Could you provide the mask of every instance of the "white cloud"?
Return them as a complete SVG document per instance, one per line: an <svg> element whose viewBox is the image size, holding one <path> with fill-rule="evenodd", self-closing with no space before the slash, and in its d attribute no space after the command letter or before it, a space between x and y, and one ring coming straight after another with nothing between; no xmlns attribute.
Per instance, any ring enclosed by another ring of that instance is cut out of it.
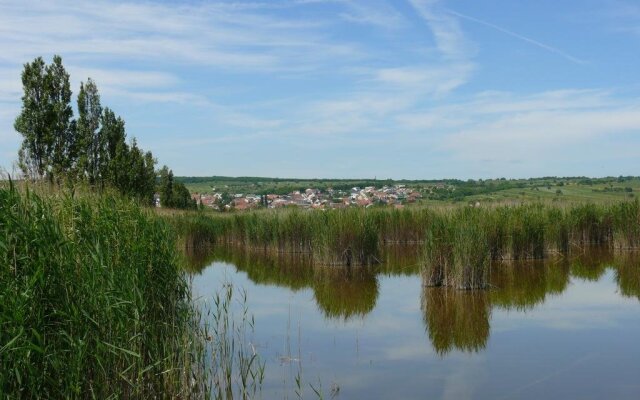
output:
<svg viewBox="0 0 640 400"><path fill-rule="evenodd" d="M560 146L585 144L601 136L613 136L630 132L640 132L640 101L620 102L611 100L609 105L602 104L604 95L597 93L587 93L558 98L554 92L534 96L534 100L526 98L520 100L514 99L507 105L502 103L494 104L485 102L473 111L473 104L469 104L470 113L477 115L469 118L474 123L459 129L445 140L445 147L455 151L459 156L471 159L484 159L494 157L498 154L508 154L523 161L538 157L537 151L552 151ZM488 120L482 122L482 114L490 116Z"/></svg>
<svg viewBox="0 0 640 400"><path fill-rule="evenodd" d="M102 69L78 67L72 65L67 68L71 76L84 81L89 77L102 85L112 87L138 88L159 87L172 86L180 82L177 77L169 73L153 71L142 71L118 69Z"/></svg>
<svg viewBox="0 0 640 400"><path fill-rule="evenodd" d="M352 1L344 1L343 3L346 7L348 11L343 12L339 14L340 17L350 22L361 24L370 25L387 29L394 29L402 27L406 24L405 18L386 1L369 1L364 2Z"/></svg>
<svg viewBox="0 0 640 400"><path fill-rule="evenodd" d="M120 57L148 62L151 58L166 63L211 65L221 68L235 68L284 70L309 67L307 60L313 62L340 54L344 57L358 53L346 43L334 45L318 28L323 26L322 22L315 20L296 21L279 17L269 12L274 7L268 3L237 4L233 3L205 3L193 5L179 5L96 1L79 3L65 0L50 2L27 0L19 2L10 1L0 5L0 36L3 40L3 50L0 59L9 62L32 59L35 55L49 54L52 50L74 58L99 57ZM298 57L291 56L294 51Z"/></svg>
<svg viewBox="0 0 640 400"><path fill-rule="evenodd" d="M434 36L435 42L437 47L444 57L449 60L467 60L475 54L475 49L465 37L457 19L440 6L440 0L409 0L412 5L418 13L427 23Z"/></svg>
<svg viewBox="0 0 640 400"><path fill-rule="evenodd" d="M416 66L378 69L375 73L375 79L381 82L397 86L406 90L419 91L424 95L441 95L446 94L454 90L468 81L474 69L473 63L454 63L449 65L437 66L422 65Z"/></svg>

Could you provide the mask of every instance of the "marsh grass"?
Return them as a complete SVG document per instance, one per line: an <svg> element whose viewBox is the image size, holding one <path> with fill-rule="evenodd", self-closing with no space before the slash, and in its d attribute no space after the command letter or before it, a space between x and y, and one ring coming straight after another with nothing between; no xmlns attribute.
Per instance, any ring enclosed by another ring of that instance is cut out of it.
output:
<svg viewBox="0 0 640 400"><path fill-rule="evenodd" d="M492 261L542 259L552 255L566 255L580 253L594 246L616 249L634 249L640 247L640 202L636 201L606 204L581 204L561 205L545 204L503 205L484 207L407 208L402 210L386 209L306 210L264 211L229 215L196 213L178 215L168 218L188 246L197 246L201 243L230 246L276 254L307 254L314 264L327 265L366 266L379 263L385 246L393 245L422 244L424 254L423 261L425 280L429 285L474 289L486 287Z"/></svg>
<svg viewBox="0 0 640 400"><path fill-rule="evenodd" d="M5 397L66 398L140 398L195 397L207 389L196 380L204 371L196 358L200 345L191 307L189 289L176 255L174 236L166 223L144 211L133 202L110 196L85 196L77 198L61 193L44 196L11 187L0 188L0 366L0 389Z"/></svg>
<svg viewBox="0 0 640 400"><path fill-rule="evenodd" d="M247 339L253 330L253 321L246 306L246 292L237 297L230 286L215 295L210 307L204 310L194 304L183 256L178 250L174 228L153 212L117 195L81 193L25 187L18 189L10 183L0 189L0 366L0 398L86 398L109 399L146 398L252 398L256 395L263 376L263 363Z"/></svg>
<svg viewBox="0 0 640 400"><path fill-rule="evenodd" d="M213 244L246 248L274 253L309 254L315 263L326 265L371 265L379 262L381 244L387 242L400 243L421 241L424 235L424 215L431 214L426 210L417 214L410 212L369 210L352 208L344 210L330 210L324 211L302 210L267 211L229 215L214 215L201 213L185 214L169 217L171 222L184 239L185 246L197 246L203 244ZM421 214L419 219L411 218Z"/></svg>
<svg viewBox="0 0 640 400"><path fill-rule="evenodd" d="M226 283L211 297L212 302L205 305L201 310L201 324L207 344L205 348L208 374L206 378L210 385L209 397L222 400L241 399L253 399L259 395L264 378L265 364L260 357L252 340L255 327L255 320L248 310L247 295L246 291L236 289L232 284Z"/></svg>
<svg viewBox="0 0 640 400"><path fill-rule="evenodd" d="M555 207L539 204L485 208L461 208L435 214L425 237L425 283L434 286L450 286L462 289L472 289L485 287L491 272L491 261L541 260L551 255L567 256L582 253L592 248L623 249L636 249L640 241L640 206L638 201L605 205L581 204L568 207Z"/></svg>
<svg viewBox="0 0 640 400"><path fill-rule="evenodd" d="M439 215L434 221L431 227L427 232L425 243L425 267L423 271L427 284L431 286L449 286L461 289L474 289L484 287L487 279L489 259L489 247L487 233L482 228L482 211L474 208L464 208Z"/></svg>

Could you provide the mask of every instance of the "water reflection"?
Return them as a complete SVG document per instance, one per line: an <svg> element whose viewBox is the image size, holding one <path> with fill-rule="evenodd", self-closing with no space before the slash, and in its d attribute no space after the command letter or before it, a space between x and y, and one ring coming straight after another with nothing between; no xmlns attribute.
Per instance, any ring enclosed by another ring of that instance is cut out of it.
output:
<svg viewBox="0 0 640 400"><path fill-rule="evenodd" d="M425 287L422 294L422 309L429 339L436 352L443 355L455 349L463 351L474 352L480 351L485 347L489 337L490 327L489 321L491 310L489 296L487 291L466 291L449 288L439 288Z"/></svg>
<svg viewBox="0 0 640 400"><path fill-rule="evenodd" d="M315 302L326 318L345 320L363 317L374 309L378 296L378 283L377 274L382 272L391 273L394 265L403 273L412 273L400 260L394 260L392 255L387 255L389 262L384 269L358 266L344 267L314 265L309 258L301 255L271 254L226 248L217 248L209 251L206 261L201 254L202 250L191 249L187 253L191 272L197 273L212 262L217 261L233 264L238 271L245 272L251 281L258 284L286 287L294 291L309 288L313 290Z"/></svg>
<svg viewBox="0 0 640 400"><path fill-rule="evenodd" d="M319 267L314 270L315 280L313 285L314 297L319 308L326 317L346 320L355 317L363 317L374 309L378 296L378 279L370 269L365 267L348 267L344 268L328 267Z"/></svg>
<svg viewBox="0 0 640 400"><path fill-rule="evenodd" d="M481 291L464 291L429 287L423 283L422 308L428 336L434 349L441 355L456 350L467 352L477 352L485 347L489 336L491 310L496 307L505 310L528 311L543 303L551 295L559 295L565 291L573 278L594 281L598 281L609 268L614 270L615 280L623 296L640 298L640 258L638 253L632 252L614 253L605 249L600 249L571 258L541 261L530 261L496 264L492 265L489 290Z"/></svg>
<svg viewBox="0 0 640 400"><path fill-rule="evenodd" d="M527 262L521 261L510 263L498 263L493 265L491 271L489 294L491 305L497 307L508 310L514 309L524 311L543 303L548 295L563 293L569 282L569 265L565 262L555 262L531 261Z"/></svg>
<svg viewBox="0 0 640 400"><path fill-rule="evenodd" d="M632 253L625 253L627 254L622 254L617 257L620 261L616 264L618 268L615 268L615 280L620 290L621 294L627 297L634 297L640 300L640 274L639 270L640 264L639 262L640 258Z"/></svg>
<svg viewBox="0 0 640 400"><path fill-rule="evenodd" d="M593 250L575 257L540 261L525 261L491 265L489 290L469 291L423 286L420 297L421 310L427 336L434 350L441 356L455 350L465 352L479 352L485 348L489 340L491 316L494 309L524 311L531 310L541 305L551 296L559 295L565 291L574 279L589 281L598 281L609 268L613 270L615 280L622 295L640 299L640 254L635 252L614 253L606 250ZM283 287L293 291L311 289L317 307L326 319L345 321L364 317L375 309L380 293L380 275L420 276L420 252L418 247L390 246L383 252L380 264L372 267L330 267L314 265L309 258L297 255L276 255L226 248L217 248L213 250L191 249L187 254L191 272L198 273L214 261L220 261L234 265L237 270L246 273L249 279L256 284Z"/></svg>

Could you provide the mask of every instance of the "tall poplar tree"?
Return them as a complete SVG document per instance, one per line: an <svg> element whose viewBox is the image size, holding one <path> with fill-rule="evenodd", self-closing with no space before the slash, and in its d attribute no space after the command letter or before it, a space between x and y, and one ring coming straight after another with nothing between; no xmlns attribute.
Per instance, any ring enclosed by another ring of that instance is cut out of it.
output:
<svg viewBox="0 0 640 400"><path fill-rule="evenodd" d="M46 67L48 85L49 105L49 123L52 144L51 153L51 167L53 174L59 178L73 166L76 157L75 152L75 125L72 120L73 116L73 111L71 105L71 100L72 92L70 88L69 75L62 64L62 60L60 56L54 56L52 65Z"/></svg>
<svg viewBox="0 0 640 400"><path fill-rule="evenodd" d="M81 175L87 178L90 184L94 185L100 182L101 156L103 145L104 145L102 135L100 135L100 125L102 114L102 108L100 102L100 98L97 87L91 78L88 78L86 83L81 83L80 90L78 96L78 111L79 115L77 123L78 151L78 168Z"/></svg>
<svg viewBox="0 0 640 400"><path fill-rule="evenodd" d="M23 142L19 151L19 165L25 175L36 178L47 177L51 178L56 174L60 174L68 168L73 139L72 109L70 105L71 93L68 74L63 66L61 57L54 56L52 65L48 66L40 56L30 63L25 64L22 74L23 93L21 114L15 119L14 129L23 135Z"/></svg>
<svg viewBox="0 0 640 400"><path fill-rule="evenodd" d="M100 175L103 181L110 182L117 185L117 181L118 171L125 167L119 161L118 153L126 149L126 145L125 140L126 136L125 127L125 122L106 106L101 117L101 122L100 135L104 144L101 150Z"/></svg>

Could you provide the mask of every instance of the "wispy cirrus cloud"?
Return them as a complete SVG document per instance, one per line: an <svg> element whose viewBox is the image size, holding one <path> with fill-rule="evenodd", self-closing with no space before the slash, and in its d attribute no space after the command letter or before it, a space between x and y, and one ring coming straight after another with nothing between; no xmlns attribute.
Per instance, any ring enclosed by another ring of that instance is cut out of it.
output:
<svg viewBox="0 0 640 400"><path fill-rule="evenodd" d="M269 13L275 6L270 3L194 3L185 5L96 1L83 3L69 1L43 2L28 0L19 2L10 1L0 5L0 35L5 41L0 61L11 62L32 58L34 54L48 54L52 51L84 59L92 57L104 60L119 57L136 61L160 61L164 63L209 65L219 68L239 68L268 70L308 68L308 63L317 63L327 57L348 57L358 52L349 44L328 41L316 28L323 25L321 21L313 20L292 21ZM299 57L302 53L309 57Z"/></svg>
<svg viewBox="0 0 640 400"><path fill-rule="evenodd" d="M476 52L475 46L466 38L463 32L458 20L445 9L439 0L408 0L420 16L425 20L433 34L436 46L446 60L461 61L471 59Z"/></svg>
<svg viewBox="0 0 640 400"><path fill-rule="evenodd" d="M448 10L449 13L457 17L480 24L493 29L542 49L554 54L556 54L568 60L577 64L586 64L586 61L571 55L564 51L550 45L520 34L486 21L467 15L452 10Z"/></svg>

